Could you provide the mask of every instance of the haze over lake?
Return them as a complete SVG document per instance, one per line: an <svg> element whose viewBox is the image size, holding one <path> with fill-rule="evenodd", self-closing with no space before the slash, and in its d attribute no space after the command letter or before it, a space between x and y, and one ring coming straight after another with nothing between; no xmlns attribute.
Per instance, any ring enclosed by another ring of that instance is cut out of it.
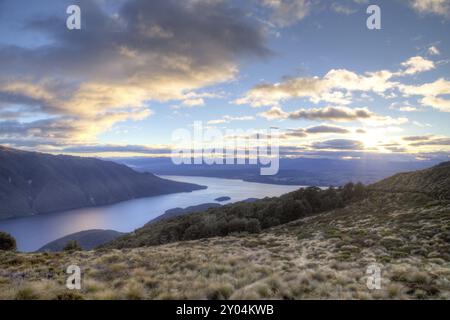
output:
<svg viewBox="0 0 450 320"><path fill-rule="evenodd" d="M66 235L76 232L91 229L110 229L122 232L129 232L141 227L151 220L162 214L167 210L177 207L185 207L207 203L215 202L214 199L227 195L232 200L221 202L222 205L229 203L241 201L250 198L259 198L279 196L297 189L302 186L290 186L266 184L247 182L240 180L201 177L161 176L161 177L177 181L193 183L208 186L208 189L185 193L179 193L132 200L108 206L77 209L63 212L38 215L21 218L0 221L0 231L8 232L16 238L18 251L35 251L47 243Z"/></svg>

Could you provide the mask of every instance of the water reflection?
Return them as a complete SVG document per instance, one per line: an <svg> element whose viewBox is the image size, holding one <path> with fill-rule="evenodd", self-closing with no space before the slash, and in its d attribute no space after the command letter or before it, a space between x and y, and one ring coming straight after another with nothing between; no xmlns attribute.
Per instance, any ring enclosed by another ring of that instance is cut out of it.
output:
<svg viewBox="0 0 450 320"><path fill-rule="evenodd" d="M11 234L16 238L19 251L34 251L49 242L71 233L91 229L110 229L122 232L130 232L142 226L149 221L162 214L167 210L176 207L185 207L210 202L219 197L227 196L232 199L221 204L240 201L250 198L260 198L278 196L299 188L301 186L285 186L246 182L237 180L214 178L169 176L163 176L169 179L178 181L189 182L209 186L204 190L200 190L189 193L182 193L132 200L108 206L80 209L68 211L0 221L0 230Z"/></svg>

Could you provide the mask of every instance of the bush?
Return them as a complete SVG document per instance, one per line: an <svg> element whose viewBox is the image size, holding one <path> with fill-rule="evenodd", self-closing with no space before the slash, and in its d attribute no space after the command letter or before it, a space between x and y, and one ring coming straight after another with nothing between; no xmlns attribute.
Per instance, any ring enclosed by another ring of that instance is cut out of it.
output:
<svg viewBox="0 0 450 320"><path fill-rule="evenodd" d="M10 235L6 233L2 232L0 232L0 250L11 251L15 251L16 249L16 240Z"/></svg>
<svg viewBox="0 0 450 320"><path fill-rule="evenodd" d="M108 244L107 247L114 248L135 247L162 244L186 240L193 240L212 237L216 237L239 233L257 233L262 230L315 214L343 207L351 202L363 199L367 194L365 187L360 183L349 183L343 187L324 190L314 187L303 188L276 198L266 198L251 203L241 202L210 209L206 211L172 218L149 224L136 231L134 235L125 236Z"/></svg>
<svg viewBox="0 0 450 320"><path fill-rule="evenodd" d="M83 250L82 248L77 241L73 240L72 240L68 242L63 249L65 251L79 251Z"/></svg>

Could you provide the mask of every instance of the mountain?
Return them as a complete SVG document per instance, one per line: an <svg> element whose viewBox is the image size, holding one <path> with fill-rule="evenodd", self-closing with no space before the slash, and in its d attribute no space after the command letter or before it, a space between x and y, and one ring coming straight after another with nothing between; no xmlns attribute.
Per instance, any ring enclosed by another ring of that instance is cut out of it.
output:
<svg viewBox="0 0 450 320"><path fill-rule="evenodd" d="M278 198L255 200L252 207L229 205L158 222L150 229L145 228L117 239L97 250L70 253L46 254L26 254L0 251L0 299L365 299L427 299L450 300L450 200L441 194L448 186L450 168L446 163L423 171L398 175L365 188L351 184L334 191L311 188ZM75 262L85 269L82 289L76 292L65 289L66 274L60 269ZM378 270L381 276L380 288L371 288L369 276ZM201 234L205 231L220 231L224 234ZM252 217L252 223L246 223L245 217Z"/></svg>
<svg viewBox="0 0 450 320"><path fill-rule="evenodd" d="M47 244L40 248L37 252L55 252L62 251L69 241L76 241L80 245L82 249L86 250L90 250L105 243L113 240L124 234L113 230L100 230L94 229L92 230L87 230L71 234L58 239L51 242Z"/></svg>
<svg viewBox="0 0 450 320"><path fill-rule="evenodd" d="M54 212L90 206L97 206L111 204L131 199L180 192L188 192L204 188L197 185L166 180L149 173L137 172L124 165L92 158L88 158L30 152L7 148L0 146L0 219L43 213Z"/></svg>
<svg viewBox="0 0 450 320"><path fill-rule="evenodd" d="M245 181L274 184L314 186L341 186L350 181L356 181L369 184L388 177L396 173L423 169L438 164L435 160L422 161L399 159L389 157L364 154L360 154L353 159L299 158L280 158L279 172L272 176L260 176L260 165L210 165L206 164L194 165L174 165L170 158L141 158L143 157L115 159L117 161L125 164L138 171L149 171L159 175L201 176L234 179L241 179Z"/></svg>

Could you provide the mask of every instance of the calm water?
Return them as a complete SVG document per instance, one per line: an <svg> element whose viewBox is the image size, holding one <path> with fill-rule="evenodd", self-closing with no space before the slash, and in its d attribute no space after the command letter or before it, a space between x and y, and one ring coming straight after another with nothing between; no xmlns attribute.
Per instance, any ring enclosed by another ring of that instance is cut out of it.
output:
<svg viewBox="0 0 450 320"><path fill-rule="evenodd" d="M51 241L72 233L90 229L110 229L125 232L130 232L140 227L169 209L177 207L184 207L212 202L217 198L223 196L228 196L232 199L221 203L223 204L240 201L250 198L259 198L279 196L299 188L301 186L285 186L246 182L239 180L235 180L215 178L195 177L165 176L163 177L173 180L193 183L208 186L207 190L201 190L188 193L182 193L131 200L108 206L80 209L68 211L0 221L0 231L8 232L15 237L20 251L34 251Z"/></svg>

